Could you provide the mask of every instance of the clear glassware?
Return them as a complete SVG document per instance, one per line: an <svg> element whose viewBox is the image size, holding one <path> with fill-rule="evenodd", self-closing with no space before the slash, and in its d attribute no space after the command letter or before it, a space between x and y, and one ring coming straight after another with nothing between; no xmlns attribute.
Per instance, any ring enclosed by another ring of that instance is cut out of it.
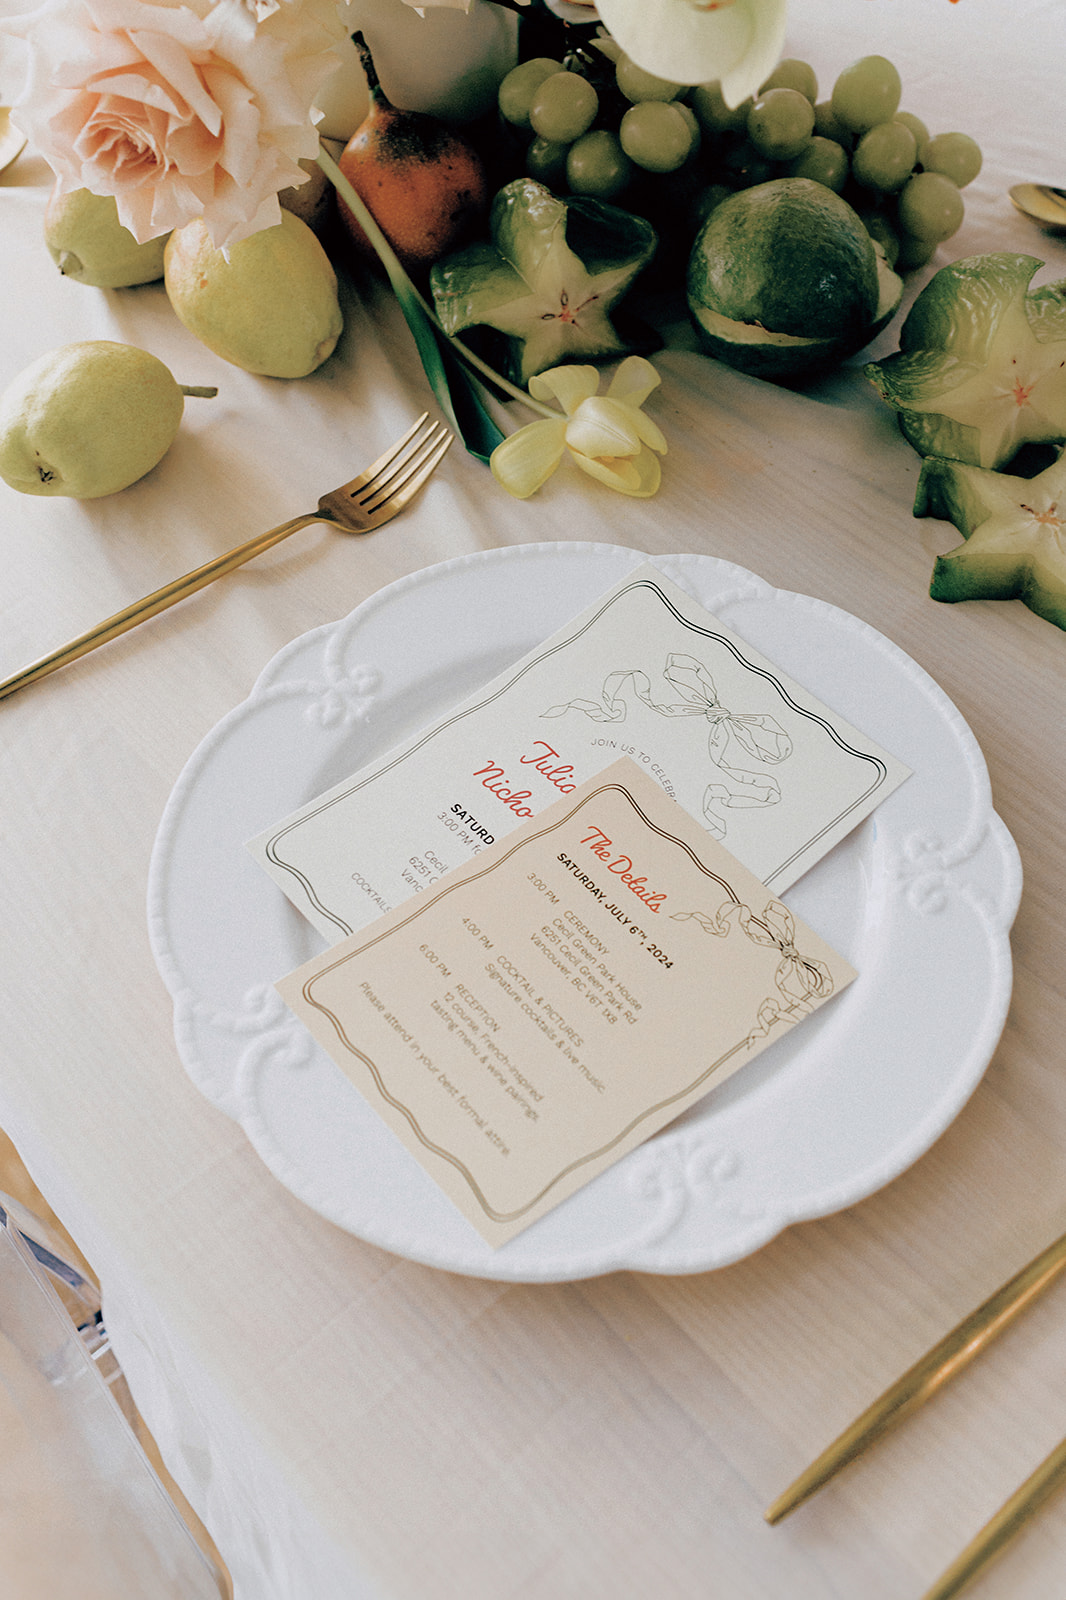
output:
<svg viewBox="0 0 1066 1600"><path fill-rule="evenodd" d="M67 1261L43 1225L0 1192L0 1510L0 1593L30 1600L219 1600L229 1594L228 1581L199 1547L134 1435L120 1404L125 1383L108 1345L95 1286Z"/></svg>

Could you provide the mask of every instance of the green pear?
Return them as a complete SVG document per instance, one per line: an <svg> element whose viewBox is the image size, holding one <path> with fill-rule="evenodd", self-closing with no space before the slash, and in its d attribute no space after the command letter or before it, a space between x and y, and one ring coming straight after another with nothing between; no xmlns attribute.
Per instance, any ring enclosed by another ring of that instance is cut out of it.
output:
<svg viewBox="0 0 1066 1600"><path fill-rule="evenodd" d="M214 247L203 221L196 219L172 233L165 252L165 287L172 306L184 326L212 351L230 363L251 372L278 378L302 378L317 369L334 350L343 326L335 273L322 245L305 221L283 209L280 222L222 250Z"/></svg>
<svg viewBox="0 0 1066 1600"><path fill-rule="evenodd" d="M185 392L162 362L142 349L109 341L80 341L42 355L13 380L0 397L0 478L22 493L92 499L119 491L143 476L162 459L176 435L182 417Z"/></svg>
<svg viewBox="0 0 1066 1600"><path fill-rule="evenodd" d="M156 281L163 277L163 257L167 234L140 245L119 220L116 199L112 196L98 196L83 188L61 194L57 185L52 191L44 215L44 240L61 273L78 282L100 288L120 288Z"/></svg>

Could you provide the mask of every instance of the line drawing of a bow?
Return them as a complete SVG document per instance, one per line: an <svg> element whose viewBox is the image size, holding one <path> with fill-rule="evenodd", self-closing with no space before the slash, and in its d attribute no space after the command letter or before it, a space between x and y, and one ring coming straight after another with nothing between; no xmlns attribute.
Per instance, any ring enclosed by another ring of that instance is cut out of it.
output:
<svg viewBox="0 0 1066 1600"><path fill-rule="evenodd" d="M759 916L740 901L724 902L713 915L698 911L675 913L670 920L680 921L695 920L709 935L727 938L735 924L753 943L766 948L777 948L781 957L773 977L778 994L766 997L757 1008L757 1024L748 1034L746 1042L749 1046L779 1023L792 1024L812 1011L813 1001L828 998L834 991L834 980L828 967L821 961L802 955L796 944L796 929L792 913L780 902L772 899Z"/></svg>
<svg viewBox="0 0 1066 1600"><path fill-rule="evenodd" d="M662 703L653 699L649 674L637 668L614 670L604 680L599 701L578 698L543 711L543 717L558 717L572 710L580 711L596 722L625 722L629 710L623 692L628 681L637 700L663 717L703 717L708 724L708 756L720 776L706 785L702 803L703 816L712 834L719 839L726 837L726 820L717 811L777 805L781 797L780 785L770 774L754 772L727 759L734 744L750 758L766 764L778 764L790 757L793 747L789 733L769 714L737 714L722 705L711 673L698 659L684 654L669 653L662 675L681 697L675 703Z"/></svg>

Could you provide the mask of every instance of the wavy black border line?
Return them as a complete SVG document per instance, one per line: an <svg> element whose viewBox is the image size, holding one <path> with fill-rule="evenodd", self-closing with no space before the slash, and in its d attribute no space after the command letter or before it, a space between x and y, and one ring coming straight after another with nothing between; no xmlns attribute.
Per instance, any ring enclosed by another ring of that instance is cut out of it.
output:
<svg viewBox="0 0 1066 1600"><path fill-rule="evenodd" d="M592 791L555 821L521 839L486 867L464 873L461 881L435 891L430 895L414 897L416 903L406 917L320 968L302 984L301 992L306 1002L330 1021L343 1047L365 1066L383 1100L404 1117L421 1146L454 1168L462 1176L477 1202L489 1219L504 1225L518 1220L540 1204L557 1185L582 1167L610 1153L644 1122L689 1096L746 1046L751 1029L749 1024L740 1040L680 1089L645 1109L604 1145L569 1163L524 1205L513 1211L503 1213L492 1207L470 1170L456 1155L434 1142L422 1128L414 1111L387 1089L375 1062L350 1039L337 1015L313 995L314 984L405 928L433 904L491 874L522 849L562 827L600 795L613 792L623 795L646 826L666 842L677 845L703 875L711 880L739 907L743 902L732 885L703 863L686 842L655 823L623 783L611 782Z"/></svg>
<svg viewBox="0 0 1066 1600"><path fill-rule="evenodd" d="M555 641L524 661L517 671L485 698L467 704L427 730L416 743L405 746L387 763L286 825L268 839L263 850L272 864L296 878L313 907L347 936L354 931L340 916L321 903L311 882L296 864L279 856L277 846L290 833L351 796L370 783L392 771L399 764L423 749L431 740L467 716L486 707L513 688L525 674L560 651L567 648L601 620L611 606L636 589L645 588L653 592L678 622L693 632L727 649L741 667L768 682L791 710L819 726L843 752L875 767L875 780L833 818L762 878L768 887L799 857L862 805L887 780L888 768L880 758L849 744L823 716L799 704L771 671L746 659L733 640L684 616L654 580L640 577L614 592L580 628Z"/></svg>

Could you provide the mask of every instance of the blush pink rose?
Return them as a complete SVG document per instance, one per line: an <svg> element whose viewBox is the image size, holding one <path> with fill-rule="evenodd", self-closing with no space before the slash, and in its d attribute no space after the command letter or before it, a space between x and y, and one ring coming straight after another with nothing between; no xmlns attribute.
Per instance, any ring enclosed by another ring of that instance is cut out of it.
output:
<svg viewBox="0 0 1066 1600"><path fill-rule="evenodd" d="M115 196L121 221L142 242L202 216L216 246L222 248L280 220L277 192L306 180L298 160L316 155L318 143L311 106L321 84L338 63L334 48L343 31L332 0L155 0L48 0L35 11L3 25L28 44L26 81L14 117L55 172L62 191L80 188Z"/></svg>

